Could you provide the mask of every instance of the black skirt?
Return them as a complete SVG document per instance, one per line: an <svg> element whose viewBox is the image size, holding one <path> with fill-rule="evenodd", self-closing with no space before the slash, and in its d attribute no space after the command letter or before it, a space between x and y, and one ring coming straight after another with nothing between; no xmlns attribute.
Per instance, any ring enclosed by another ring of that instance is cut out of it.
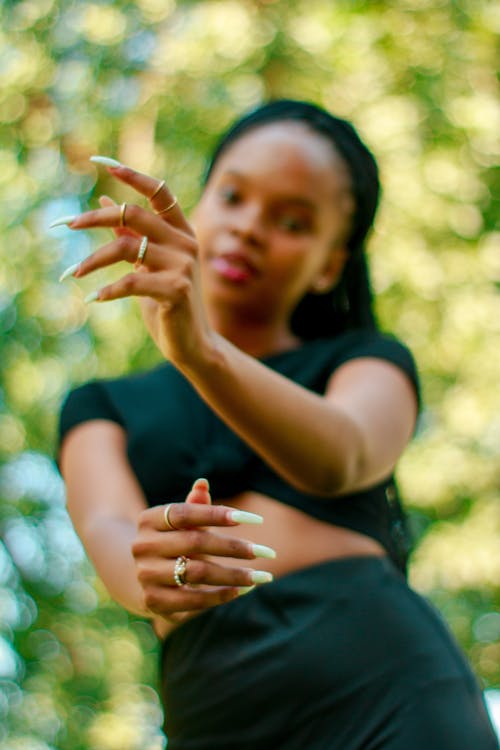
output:
<svg viewBox="0 0 500 750"><path fill-rule="evenodd" d="M179 627L166 639L162 652L162 689L168 750L444 750L497 750L498 745L476 680L438 613L409 587L388 558L358 557L327 562L286 575L234 601L208 611Z"/></svg>

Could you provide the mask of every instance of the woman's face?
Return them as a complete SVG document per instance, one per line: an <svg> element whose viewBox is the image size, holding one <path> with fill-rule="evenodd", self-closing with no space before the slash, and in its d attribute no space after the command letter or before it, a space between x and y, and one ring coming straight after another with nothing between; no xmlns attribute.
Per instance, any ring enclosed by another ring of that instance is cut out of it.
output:
<svg viewBox="0 0 500 750"><path fill-rule="evenodd" d="M200 246L200 259L205 297L208 305L237 311L254 320L280 322L287 326L292 313L301 298L312 288L322 292L334 285L342 270L346 255L344 244L349 232L354 206L348 169L329 141L302 124L288 121L262 125L244 134L224 151L214 167L194 216L194 223Z"/></svg>

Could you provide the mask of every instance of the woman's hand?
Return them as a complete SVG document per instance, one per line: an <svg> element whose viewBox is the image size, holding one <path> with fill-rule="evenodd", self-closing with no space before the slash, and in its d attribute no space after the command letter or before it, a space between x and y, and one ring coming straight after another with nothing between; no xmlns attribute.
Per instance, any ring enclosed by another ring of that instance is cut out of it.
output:
<svg viewBox="0 0 500 750"><path fill-rule="evenodd" d="M207 321L201 300L198 259L198 247L193 230L173 196L164 183L122 165L107 167L110 173L150 200L152 211L134 204L115 205L110 199L101 200L101 208L73 217L67 217L54 222L52 226L64 223L72 229L87 229L99 227L112 227L116 238L99 249L79 264L63 273L62 278L69 276L81 278L98 269L110 266L119 261L125 261L135 265L135 271L93 293L87 300L108 301L130 296L140 296L144 318L149 331L164 356L174 364L193 364L203 353L211 350L215 339ZM144 256L138 260L141 243ZM96 157L103 163L102 157Z"/></svg>
<svg viewBox="0 0 500 750"><path fill-rule="evenodd" d="M265 571L257 571L248 567L237 567L225 565L224 558L237 558L251 560L260 557L274 558L275 554L272 549L235 537L219 534L213 528L235 526L241 523L261 523L262 517L219 505L212 506L206 480L197 480L184 503L175 503L168 506L158 506L145 511L140 514L137 537L131 548L136 564L137 576L144 593L144 605L149 612L177 623L206 609L232 600L257 584L271 581L273 576ZM176 560L182 557L187 558L181 586L175 579ZM168 527L164 512L168 508ZM221 558L220 562L214 561L214 557Z"/></svg>

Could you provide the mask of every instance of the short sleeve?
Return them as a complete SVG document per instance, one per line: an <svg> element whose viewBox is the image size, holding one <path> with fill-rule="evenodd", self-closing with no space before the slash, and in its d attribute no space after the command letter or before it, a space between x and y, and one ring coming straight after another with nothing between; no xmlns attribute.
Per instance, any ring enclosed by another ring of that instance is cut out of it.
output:
<svg viewBox="0 0 500 750"><path fill-rule="evenodd" d="M361 357L372 357L382 359L392 363L404 372L410 380L414 387L419 408L421 404L420 381L415 361L409 349L396 338L387 334L378 334L365 336L357 340L353 340L347 344L341 353L337 366L344 362Z"/></svg>
<svg viewBox="0 0 500 750"><path fill-rule="evenodd" d="M77 388L70 392L63 404L61 411L59 423L59 446L70 430L77 425L91 420L100 419L109 420L124 426L123 418L115 407L102 383L96 382L91 382Z"/></svg>

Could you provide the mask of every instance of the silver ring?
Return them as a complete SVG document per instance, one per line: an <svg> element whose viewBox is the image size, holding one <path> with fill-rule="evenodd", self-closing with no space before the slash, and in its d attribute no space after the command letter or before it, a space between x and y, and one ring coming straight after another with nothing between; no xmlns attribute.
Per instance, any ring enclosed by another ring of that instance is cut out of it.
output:
<svg viewBox="0 0 500 750"><path fill-rule="evenodd" d="M188 560L190 559L185 556L181 555L175 559L174 573L174 577L175 583L178 587L182 587L186 582L186 578L185 578Z"/></svg>
<svg viewBox="0 0 500 750"><path fill-rule="evenodd" d="M167 530L176 530L176 527L170 522L169 517L169 513L172 506L172 503L165 505L164 512L164 519L166 526Z"/></svg>
<svg viewBox="0 0 500 750"><path fill-rule="evenodd" d="M149 241L147 236L143 236L141 240L138 253L137 258L135 262L135 267L142 265L146 253L148 248L148 241Z"/></svg>

